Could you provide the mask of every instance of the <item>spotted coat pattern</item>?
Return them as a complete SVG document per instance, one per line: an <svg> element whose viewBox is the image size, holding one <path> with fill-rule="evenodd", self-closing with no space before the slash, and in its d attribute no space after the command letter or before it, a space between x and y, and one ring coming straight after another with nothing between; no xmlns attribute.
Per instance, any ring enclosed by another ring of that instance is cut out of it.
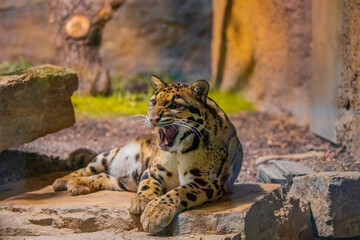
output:
<svg viewBox="0 0 360 240"><path fill-rule="evenodd" d="M209 87L206 81L202 80L197 81L190 85L178 83L165 83L153 75L151 79L155 92L150 101L147 118L151 124L159 129L159 134L154 134L141 137L125 145L100 154L93 159L87 166L55 181L53 185L55 190L68 190L73 195L85 194L101 190L122 190L138 192L128 207L131 214L141 214L141 220L144 230L154 233L159 232L171 222L176 213L219 199L226 193L231 191L232 186L240 171L243 155L242 147L233 124L229 120L227 116L215 102L207 96Z"/></svg>

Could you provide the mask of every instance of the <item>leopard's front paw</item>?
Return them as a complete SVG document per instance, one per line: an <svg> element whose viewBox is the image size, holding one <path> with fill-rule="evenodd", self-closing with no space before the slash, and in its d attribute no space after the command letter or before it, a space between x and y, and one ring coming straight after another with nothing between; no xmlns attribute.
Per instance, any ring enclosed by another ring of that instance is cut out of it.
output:
<svg viewBox="0 0 360 240"><path fill-rule="evenodd" d="M141 217L141 222L144 230L149 232L152 233L156 233L161 231L162 229L170 224L174 217L177 212L177 210L174 204L170 204L170 206L167 204L160 204L160 201L157 199L148 203L145 210L142 214Z"/></svg>
<svg viewBox="0 0 360 240"><path fill-rule="evenodd" d="M68 181L67 188L71 195L82 195L90 193L90 180L89 180L86 178L75 178Z"/></svg>
<svg viewBox="0 0 360 240"><path fill-rule="evenodd" d="M137 197L133 198L128 206L128 208L129 212L135 214L139 214L143 212L146 206L151 200L155 198L156 197L150 196L135 196Z"/></svg>
<svg viewBox="0 0 360 240"><path fill-rule="evenodd" d="M67 190L67 185L69 180L66 178L60 178L56 179L52 185L55 192L56 191L62 191Z"/></svg>

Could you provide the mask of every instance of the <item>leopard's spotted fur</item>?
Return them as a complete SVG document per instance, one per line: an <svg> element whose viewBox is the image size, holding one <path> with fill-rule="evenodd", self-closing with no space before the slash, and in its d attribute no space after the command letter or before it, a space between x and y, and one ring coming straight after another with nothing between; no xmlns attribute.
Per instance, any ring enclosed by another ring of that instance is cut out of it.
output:
<svg viewBox="0 0 360 240"><path fill-rule="evenodd" d="M73 195L84 194L100 190L122 190L137 191L137 196L130 202L129 211L134 214L141 214L141 220L144 230L154 233L160 231L170 223L176 213L219 199L227 192L229 192L240 171L243 156L242 147L234 127L226 115L214 101L207 97L209 87L207 82L202 80L197 81L190 85L175 83L166 84L154 76L150 79L156 91L150 101L147 118L152 125L159 128L159 135L147 135L118 148L99 154L88 166L55 181L53 185L55 190L69 190Z"/></svg>

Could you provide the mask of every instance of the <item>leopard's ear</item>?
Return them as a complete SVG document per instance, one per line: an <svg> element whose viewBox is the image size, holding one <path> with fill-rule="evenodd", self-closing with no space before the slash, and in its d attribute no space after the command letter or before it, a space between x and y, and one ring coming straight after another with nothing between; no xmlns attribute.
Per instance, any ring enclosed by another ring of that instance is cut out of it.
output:
<svg viewBox="0 0 360 240"><path fill-rule="evenodd" d="M156 91L164 87L166 87L167 84L164 82L158 77L154 75L152 76L151 77L151 83L153 87L155 90Z"/></svg>
<svg viewBox="0 0 360 240"><path fill-rule="evenodd" d="M202 102L206 102L207 97L209 90L209 85L207 81L205 80L198 80L196 81L190 85L189 86L189 87L192 91L195 98L200 101Z"/></svg>

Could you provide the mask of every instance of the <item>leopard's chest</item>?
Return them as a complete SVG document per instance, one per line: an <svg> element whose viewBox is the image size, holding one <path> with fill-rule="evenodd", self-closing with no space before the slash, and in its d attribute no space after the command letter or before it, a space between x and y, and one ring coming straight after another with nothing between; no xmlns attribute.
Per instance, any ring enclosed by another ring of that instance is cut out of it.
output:
<svg viewBox="0 0 360 240"><path fill-rule="evenodd" d="M164 181L164 186L167 192L179 186L185 185L193 181L195 176L191 172L195 171L200 171L205 173L207 171L210 159L207 159L208 154L209 156L207 149L200 148L190 153L184 154L179 153L175 154L168 152L161 151L158 155L154 164L159 163L167 169L172 175Z"/></svg>
<svg viewBox="0 0 360 240"><path fill-rule="evenodd" d="M160 164L172 175L168 176L167 177L165 182L164 180L163 186L166 191L167 192L179 186L180 186L179 175L178 171L177 170L178 162L178 158L177 154L173 154L168 152L160 151L159 152L154 162L154 164Z"/></svg>
<svg viewBox="0 0 360 240"><path fill-rule="evenodd" d="M162 152L158 157L156 163L159 163L167 169L172 175L164 181L164 186L167 192L181 185L185 185L191 181L191 176L188 174L191 169L197 168L199 163L201 164L201 161L199 161L199 154L185 154L187 155L179 154L173 154L166 152Z"/></svg>
<svg viewBox="0 0 360 240"><path fill-rule="evenodd" d="M194 176L194 175L190 173L194 171L202 171L206 169L207 167L206 155L204 149L200 149L191 153L182 155L179 155L178 160L177 171L179 175L179 179L180 185L185 185L189 183L193 180Z"/></svg>

